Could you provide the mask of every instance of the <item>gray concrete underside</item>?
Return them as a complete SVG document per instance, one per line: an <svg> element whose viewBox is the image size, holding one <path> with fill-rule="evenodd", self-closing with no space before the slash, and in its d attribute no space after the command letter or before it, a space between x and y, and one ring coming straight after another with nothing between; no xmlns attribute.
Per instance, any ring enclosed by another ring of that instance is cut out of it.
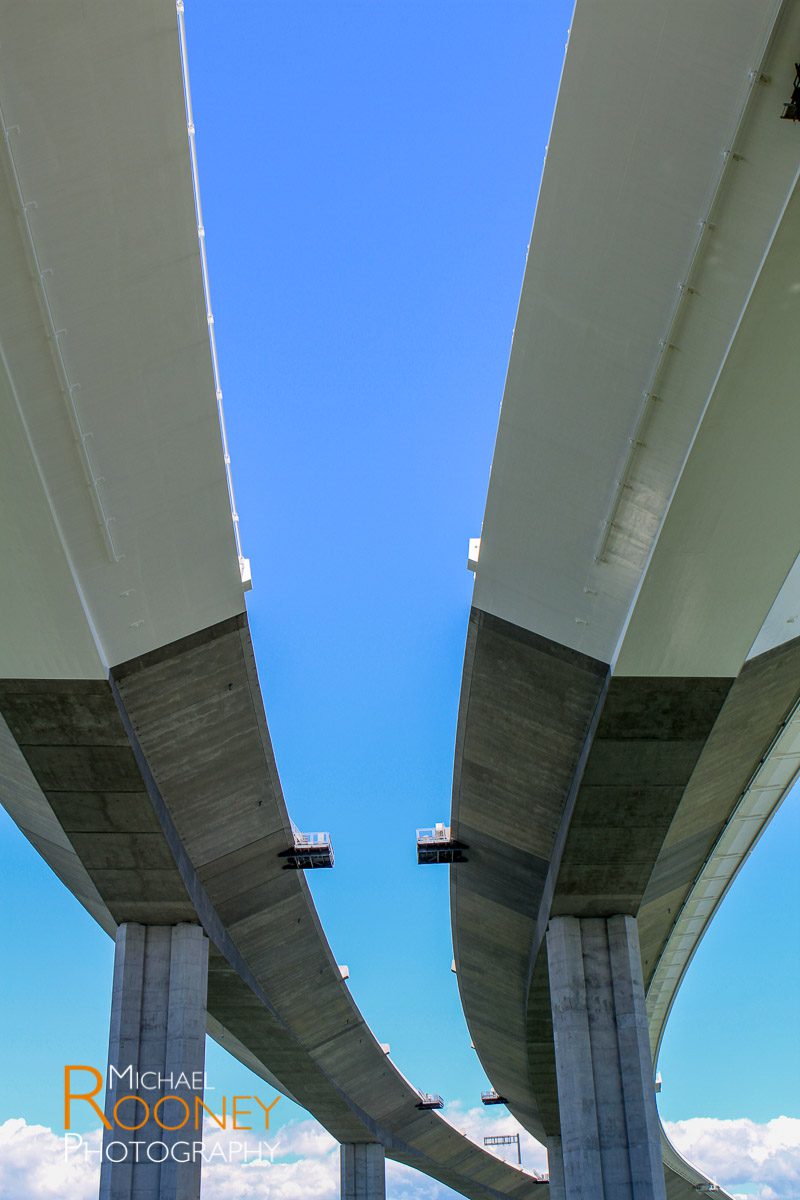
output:
<svg viewBox="0 0 800 1200"><path fill-rule="evenodd" d="M622 912L637 916L646 987L651 979L681 908L750 776L796 700L800 686L800 642L795 641L748 662L737 679L609 678L607 667L474 609L469 628L457 741L452 820L455 835L469 847L467 863L451 870L452 923L459 987L470 1031L487 1075L523 1124L543 1141L560 1133L549 985L544 937L550 915L607 916ZM702 1176L688 1168L685 1177L673 1168L680 1157L668 1154L667 1191L671 1200L689 1196ZM661 1030L650 1031L655 1045Z"/></svg>
<svg viewBox="0 0 800 1200"><path fill-rule="evenodd" d="M475 1045L490 1079L524 1125L543 1141L544 1134L525 1056L526 1030L524 996L539 907L567 794L605 682L606 671L602 664L473 609L470 619L456 749L456 773L452 819L454 835L468 846L468 864L451 871L452 927L459 988Z"/></svg>
<svg viewBox="0 0 800 1200"><path fill-rule="evenodd" d="M393 1066L366 1025L341 976L320 926L303 873L284 870L278 853L291 843L291 831L270 744L246 617L238 617L113 669L110 682L5 680L0 687L3 804L55 871L110 934L119 923L169 924L200 919L210 939L208 1009L211 1030L261 1074L308 1109L341 1142L381 1142L390 1157L421 1170L469 1197L542 1196L547 1189L470 1142L433 1112L416 1110L417 1093Z"/></svg>

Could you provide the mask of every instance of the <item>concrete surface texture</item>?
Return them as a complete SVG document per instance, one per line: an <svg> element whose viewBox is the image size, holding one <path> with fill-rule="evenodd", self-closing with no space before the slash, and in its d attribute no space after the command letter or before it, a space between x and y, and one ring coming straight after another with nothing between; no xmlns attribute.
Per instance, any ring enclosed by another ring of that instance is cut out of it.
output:
<svg viewBox="0 0 800 1200"><path fill-rule="evenodd" d="M524 1125L550 1145L554 1196L598 1186L658 1189L648 1105L641 1096L630 1119L646 1123L644 1140L628 1120L627 1087L646 1089L637 936L653 1054L685 968L724 893L800 764L796 717L800 686L797 450L800 445L793 277L800 237L796 128L779 118L800 41L800 4L793 0L577 3L523 287L477 564L458 727L451 826L469 853L450 877L457 979L474 1044L492 1083ZM335 964L301 873L281 869L292 836L260 696L232 525L204 294L175 13L159 0L123 5L8 4L1 95L0 247L0 507L0 556L12 565L2 599L0 770L4 805L64 882L119 944L112 1056L137 1040L136 971L157 1017L136 1053L160 1055L184 1036L169 1026L173 950L178 980L200 966L200 928L208 939L207 1027L264 1078L306 1106L345 1147L346 1185L359 1188L384 1152L477 1200L544 1195L548 1189L469 1142L418 1100L367 1028ZM596 1146L573 1105L559 1003L568 976L586 997L583 1057L599 1118ZM687 1200L706 1180L662 1142L668 1200ZM581 963L547 939L548 929L580 931ZM618 1054L619 1075L596 1069Z"/></svg>
<svg viewBox="0 0 800 1200"><path fill-rule="evenodd" d="M773 472L762 494L755 485L758 472L736 470L736 461L755 447L782 459L788 442L776 446L773 419L795 440L784 371L791 373L779 288L773 291L767 320L755 289L797 183L796 129L779 117L794 76L800 19L794 0L753 5L746 0L712 0L707 4L577 0L537 204L514 335L483 524L474 595L476 607L602 661L613 662L644 576L654 567L659 583L645 599L630 648L629 673L662 674L654 662L673 660L669 673L712 675L705 658L736 643L723 617L721 595L736 610L760 606L769 587L779 587L798 550L763 515L784 510L790 472ZM743 405L760 428L754 441L747 419L719 427L720 413L707 425L716 447L697 445L696 466L684 480L687 454L717 403L727 409ZM731 590L727 542L736 530L753 548L759 570L742 572ZM659 535L684 482L690 522L673 510L674 540ZM744 489L727 522L723 502L735 478ZM695 540L695 553L681 557L681 534ZM751 397L772 395L775 399L767 414ZM776 254L766 274L789 264L786 254Z"/></svg>
<svg viewBox="0 0 800 1200"><path fill-rule="evenodd" d="M103 1133L104 1156L101 1165L100 1200L200 1200L201 1160L177 1161L168 1151L178 1142L196 1142L194 1098L203 1098L202 1082L205 1057L205 1016L209 942L198 923L163 926L128 923L119 926L116 942L108 1064L121 1074L109 1077L104 1111L110 1126ZM145 1151L140 1155L136 1145L152 1148L152 1162ZM186 1128L178 1129L186 1116Z"/></svg>
<svg viewBox="0 0 800 1200"><path fill-rule="evenodd" d="M654 1054L684 968L731 880L798 768L793 719L800 693L800 640L788 642L748 661L736 680L609 677L607 667L583 658L583 674L574 674L574 654L479 611L472 612L457 747L452 824L469 847L468 862L451 871L453 933L460 992L475 1045L492 1084L527 1128L543 1141L561 1134L545 931L552 916L607 917L621 911L637 919L647 999L651 1045ZM666 1147L668 1194L687 1197L704 1178ZM733 844L718 861L714 854L749 788L758 797ZM682 921L707 864L713 862L716 887L700 913Z"/></svg>
<svg viewBox="0 0 800 1200"><path fill-rule="evenodd" d="M565 1185L562 1140L560 1136L554 1135L547 1139L547 1152L549 1187L550 1200L566 1200L566 1189Z"/></svg>
<svg viewBox="0 0 800 1200"><path fill-rule="evenodd" d="M341 1200L385 1200L386 1195L385 1176L385 1157L383 1147L375 1143L343 1144L340 1151L340 1192Z"/></svg>
<svg viewBox="0 0 800 1200"><path fill-rule="evenodd" d="M800 761L800 644L795 637L800 606L800 541L789 517L800 501L795 462L800 442L794 387L798 363L789 302L800 227L796 129L780 117L794 77L800 6L791 0L763 5L598 5L578 0L534 224L508 372L477 563L457 735L451 825L469 860L451 872L451 910L458 983L473 1042L494 1088L535 1137L557 1139L575 1113L563 1111L545 930L555 919L606 920L618 914L636 922L652 1057L688 963L728 887L795 777ZM686 1199L709 1182L670 1147L661 1134L667 1196ZM662 53L645 65L656 23ZM580 187L589 175L605 186Z"/></svg>
<svg viewBox="0 0 800 1200"><path fill-rule="evenodd" d="M665 1200L665 1188L636 922L633 917L618 916L609 918L554 917L548 926L547 945L561 1124L561 1137L566 1195L577 1200Z"/></svg>
<svg viewBox="0 0 800 1200"><path fill-rule="evenodd" d="M93 0L75 7L45 0L40 5L4 5L4 70L0 86L0 115L8 134L0 145L0 237L4 266L0 303L0 496L4 513L0 549L10 569L1 599L6 636L0 649L0 771L4 803L36 848L111 936L119 926L201 923L209 938L208 1028L269 1083L305 1104L341 1142L385 1144L390 1154L477 1198L533 1194L534 1182L461 1136L434 1113L417 1111L417 1092L397 1072L364 1023L333 961L301 873L283 871L278 855L293 838L271 750L247 625L226 478L193 187L175 6L152 0L126 7Z"/></svg>
<svg viewBox="0 0 800 1200"><path fill-rule="evenodd" d="M291 843L291 830L270 745L246 618L242 615L114 668L110 682L11 680L0 686L0 707L6 722L3 769L8 778L25 779L25 800L14 811L40 849L68 881L79 880L103 926L199 922L209 936L208 1011L216 1036L275 1086L308 1108L340 1142L382 1144L390 1155L477 1199L542 1194L542 1185L469 1141L433 1112L417 1110L418 1093L395 1068L363 1021L326 943L302 872L285 871L279 853Z"/></svg>

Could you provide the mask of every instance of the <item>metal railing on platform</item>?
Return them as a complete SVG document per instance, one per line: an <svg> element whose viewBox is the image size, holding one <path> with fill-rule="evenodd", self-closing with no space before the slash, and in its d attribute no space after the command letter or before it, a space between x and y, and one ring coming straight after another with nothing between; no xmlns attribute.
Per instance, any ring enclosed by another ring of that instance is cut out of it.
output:
<svg viewBox="0 0 800 1200"><path fill-rule="evenodd" d="M432 827L417 829L416 834L417 858L418 864L445 863L455 863L467 861L462 852L467 848L463 843L452 837L451 827L441 822Z"/></svg>
<svg viewBox="0 0 800 1200"><path fill-rule="evenodd" d="M291 848L280 852L279 857L286 858L285 869L302 869L331 868L334 864L334 854L330 834L326 832L302 832L292 823L293 844Z"/></svg>

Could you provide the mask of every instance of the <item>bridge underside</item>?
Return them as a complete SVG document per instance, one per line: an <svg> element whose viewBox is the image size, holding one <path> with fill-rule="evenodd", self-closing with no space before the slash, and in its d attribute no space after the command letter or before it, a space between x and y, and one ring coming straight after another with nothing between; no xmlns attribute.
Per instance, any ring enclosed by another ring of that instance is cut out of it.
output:
<svg viewBox="0 0 800 1200"><path fill-rule="evenodd" d="M345 985L319 925L302 872L285 871L280 853L293 840L266 729L246 617L236 617L112 669L109 680L6 680L0 683L0 784L8 810L40 853L109 933L125 925L159 927L199 922L209 937L207 1011L212 1032L272 1084L308 1109L344 1145L381 1144L389 1155L478 1200L529 1196L538 1184L467 1140L435 1113L417 1110L418 1093L396 1070L366 1026Z"/></svg>
<svg viewBox="0 0 800 1200"><path fill-rule="evenodd" d="M750 659L737 678L612 677L606 665L474 609L468 642L458 746L453 834L468 847L467 862L451 870L453 924L459 985L475 1042L492 1083L521 1122L543 1142L562 1135L547 950L547 925L558 918L609 918L622 913L636 918L645 988L650 989L688 898L736 808L800 700L800 638ZM798 766L796 759L784 763L785 783L772 783L766 802L774 809ZM670 1196L688 1196L698 1180L686 1180L667 1171ZM668 1009L662 998L659 1012L651 1018L651 1042L658 1045ZM769 814L761 811L747 829L752 845ZM682 971L671 982L674 995Z"/></svg>
<svg viewBox="0 0 800 1200"><path fill-rule="evenodd" d="M795 1L599 5L579 0L574 15L527 260L479 545L458 724L451 829L467 860L451 871L451 911L458 979L469 1030L490 1082L529 1131L555 1148L575 1113L566 1111L547 942L555 923L635 919L653 1060L683 974L726 890L800 768L800 641L800 562L796 522L800 488L794 462L800 440L796 323L800 201L796 126L780 117L794 78L800 7ZM709 1182L663 1141L668 1195L687 1197Z"/></svg>
<svg viewBox="0 0 800 1200"><path fill-rule="evenodd" d="M796 129L779 118L800 38L800 5L787 1L578 2L515 334L480 551L459 722L452 835L469 850L452 875L453 930L459 984L472 1037L493 1084L525 1126L555 1148L563 1134L546 940L550 922L636 919L653 1054L685 967L727 885L797 770L800 588L795 514L798 510L797 278L800 230ZM10 519L0 529L7 571L0 687L0 783L8 811L103 929L202 925L208 937L207 1021L212 1032L265 1078L307 1107L344 1145L376 1147L478 1200L543 1195L542 1185L485 1153L427 1110L372 1036L340 977L300 872L285 871L280 855L292 842L257 681L233 533L191 171L175 12L159 0L120 4L11 4L3 31L0 338L0 498ZM684 1200L706 1181L664 1146L669 1200Z"/></svg>

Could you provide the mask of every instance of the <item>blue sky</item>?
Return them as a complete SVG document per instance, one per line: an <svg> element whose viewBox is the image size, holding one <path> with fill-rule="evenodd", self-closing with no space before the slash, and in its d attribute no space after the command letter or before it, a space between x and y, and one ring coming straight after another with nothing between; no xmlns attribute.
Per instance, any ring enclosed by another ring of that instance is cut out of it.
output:
<svg viewBox="0 0 800 1200"><path fill-rule="evenodd" d="M213 305L244 550L251 559L254 582L248 605L270 725L289 809L301 828L333 832L337 868L309 877L336 958L350 965L352 991L379 1040L391 1042L395 1062L419 1086L472 1106L486 1082L470 1044L453 977L446 870L416 868L413 831L449 813L455 722L472 577L466 571L467 539L479 532L501 394L541 168L572 6L502 0L293 2L217 5L188 0L187 26ZM797 799L788 801L735 885L693 966L673 1012L662 1055L662 1113L669 1119L798 1116L796 1037L800 908L796 867L800 814ZM3 987L1 995L0 1115L61 1128L60 1073L64 1061L103 1063L106 1048L112 947L2 814L0 822ZM212 1046L208 1070L219 1091L253 1090L246 1072ZM278 1124L301 1114L284 1100L275 1112Z"/></svg>

